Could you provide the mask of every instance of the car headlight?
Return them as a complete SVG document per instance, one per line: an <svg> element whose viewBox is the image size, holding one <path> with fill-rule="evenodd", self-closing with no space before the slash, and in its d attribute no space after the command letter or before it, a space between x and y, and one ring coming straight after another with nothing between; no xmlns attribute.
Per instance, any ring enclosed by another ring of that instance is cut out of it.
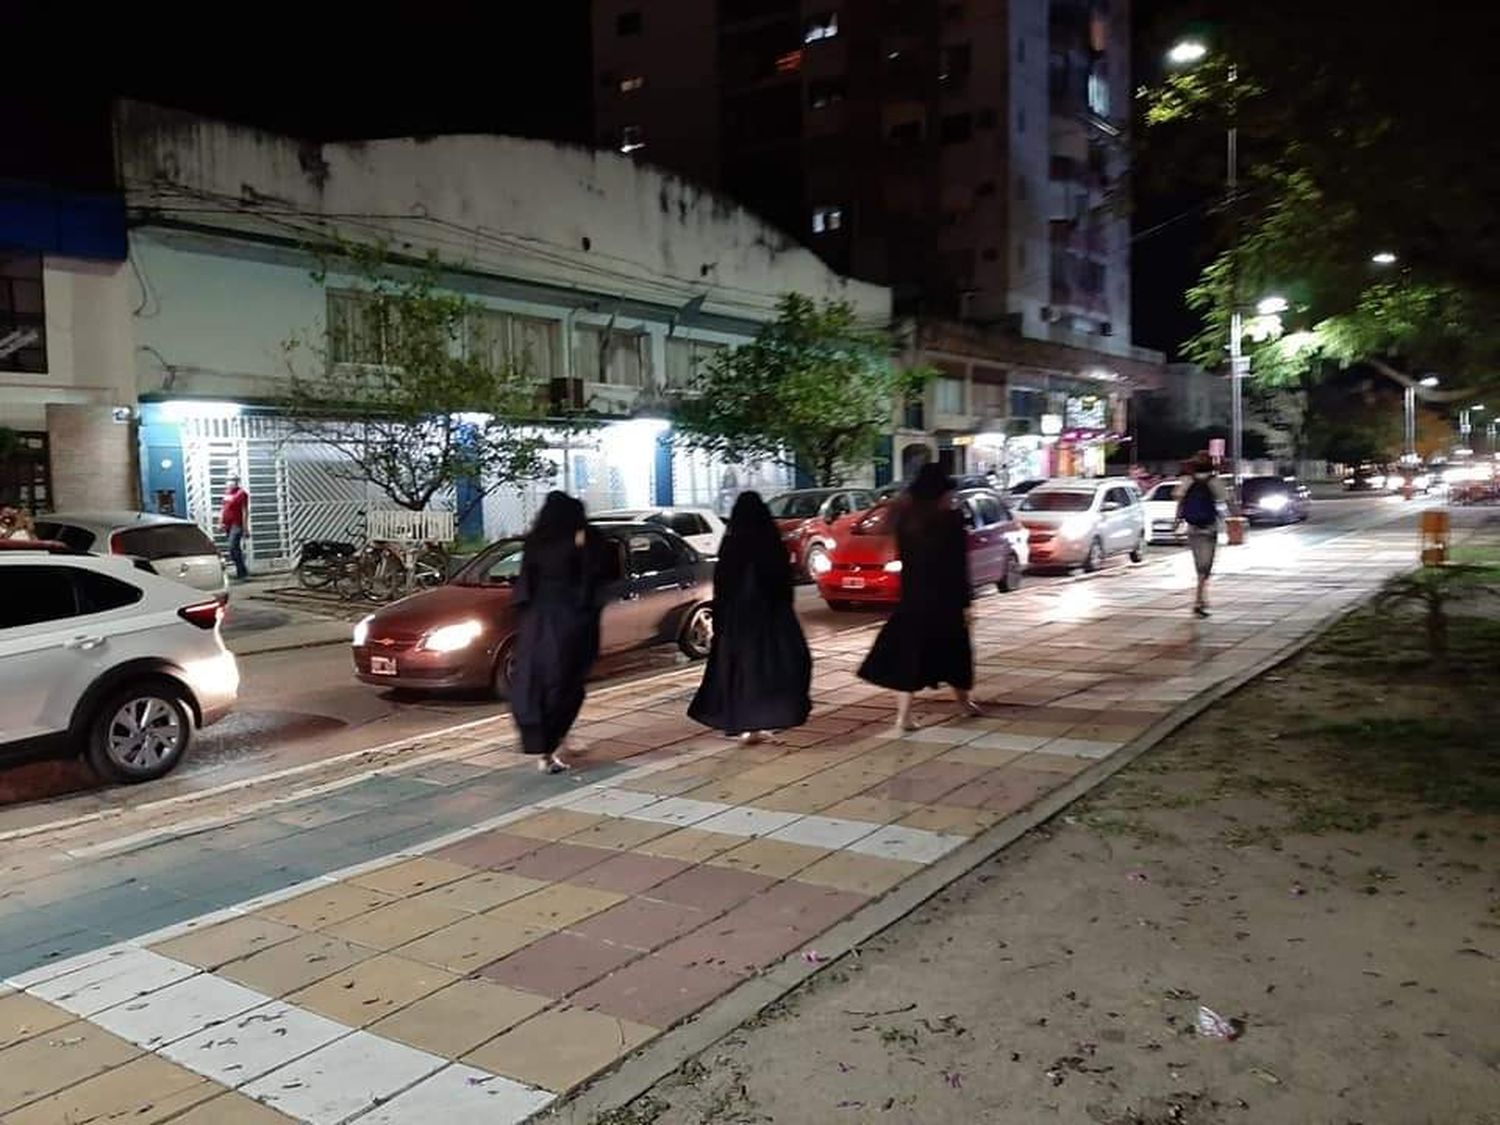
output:
<svg viewBox="0 0 1500 1125"><path fill-rule="evenodd" d="M1386 476L1376 474L1370 477L1371 486L1376 489L1383 489L1386 485Z"/></svg>
<svg viewBox="0 0 1500 1125"><path fill-rule="evenodd" d="M1281 511L1288 505L1289 499L1286 494L1271 494L1263 497L1258 501L1258 506L1264 510L1274 512Z"/></svg>
<svg viewBox="0 0 1500 1125"><path fill-rule="evenodd" d="M895 559L884 564L883 569L886 573L890 573L894 574L901 573L903 566L901 559Z"/></svg>
<svg viewBox="0 0 1500 1125"><path fill-rule="evenodd" d="M482 634L484 628L479 621L473 619L440 627L430 631L425 635L419 647L426 651L438 653L448 653L464 649Z"/></svg>
<svg viewBox="0 0 1500 1125"><path fill-rule="evenodd" d="M1058 533L1065 538L1074 539L1084 538L1090 534L1093 529L1093 521L1091 517L1085 516L1074 516L1063 521L1058 528Z"/></svg>
<svg viewBox="0 0 1500 1125"><path fill-rule="evenodd" d="M813 553L808 565L810 571L815 575L821 575L831 569L832 562L826 550L821 550Z"/></svg>
<svg viewBox="0 0 1500 1125"><path fill-rule="evenodd" d="M1413 478L1412 484L1414 488L1421 490L1429 487L1430 483L1430 476L1426 474L1420 474Z"/></svg>
<svg viewBox="0 0 1500 1125"><path fill-rule="evenodd" d="M374 615L367 615L355 624L353 631L352 640L353 646L362 647L367 643L370 626Z"/></svg>

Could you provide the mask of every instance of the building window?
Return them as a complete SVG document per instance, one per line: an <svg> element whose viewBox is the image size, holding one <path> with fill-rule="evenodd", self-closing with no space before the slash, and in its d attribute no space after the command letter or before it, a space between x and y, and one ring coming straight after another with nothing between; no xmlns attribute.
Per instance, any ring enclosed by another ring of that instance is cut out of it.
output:
<svg viewBox="0 0 1500 1125"><path fill-rule="evenodd" d="M971 139L973 131L973 115L967 112L945 115L940 122L940 139L943 144L963 143Z"/></svg>
<svg viewBox="0 0 1500 1125"><path fill-rule="evenodd" d="M683 389L691 387L704 370L714 354L722 350L724 345L674 337L666 340L666 380L669 387Z"/></svg>
<svg viewBox="0 0 1500 1125"><path fill-rule="evenodd" d="M641 150L645 147L642 127L638 125L628 125L621 128L618 148L621 153L628 154Z"/></svg>
<svg viewBox="0 0 1500 1125"><path fill-rule="evenodd" d="M804 43L812 43L836 38L839 32L838 12L834 11L826 11L810 17L805 26L804 37Z"/></svg>
<svg viewBox="0 0 1500 1125"><path fill-rule="evenodd" d="M468 347L470 356L483 359L493 370L516 369L535 381L542 382L561 376L561 324L557 321L513 314L496 310L479 310L471 317L468 327Z"/></svg>
<svg viewBox="0 0 1500 1125"><path fill-rule="evenodd" d="M961 379L939 377L933 381L934 392L933 397L934 412L938 414L956 415L965 413L966 383Z"/></svg>
<svg viewBox="0 0 1500 1125"><path fill-rule="evenodd" d="M625 93L629 93L638 91L644 87L646 81L644 76L635 75L637 76L630 76L620 80L618 87L620 92Z"/></svg>
<svg viewBox="0 0 1500 1125"><path fill-rule="evenodd" d="M1087 76L1087 104L1090 111L1100 117L1108 117L1110 110L1110 99L1107 75L1096 65Z"/></svg>
<svg viewBox="0 0 1500 1125"><path fill-rule="evenodd" d="M811 220L813 234L823 234L835 232L841 229L843 225L843 212L840 206L820 206L813 209Z"/></svg>
<svg viewBox="0 0 1500 1125"><path fill-rule="evenodd" d="M575 375L584 381L614 386L639 387L646 385L649 370L649 337L643 332L581 325L576 331Z"/></svg>
<svg viewBox="0 0 1500 1125"><path fill-rule="evenodd" d="M0 370L44 374L47 370L46 335L42 257L38 254L0 254Z"/></svg>
<svg viewBox="0 0 1500 1125"><path fill-rule="evenodd" d="M843 101L846 88L844 79L819 79L808 82L808 103L810 109L822 109Z"/></svg>
<svg viewBox="0 0 1500 1125"><path fill-rule="evenodd" d="M964 87L971 73L972 57L971 45L967 43L945 46L941 52L939 72L939 82L950 90Z"/></svg>
<svg viewBox="0 0 1500 1125"><path fill-rule="evenodd" d="M643 17L641 11L636 10L622 12L617 16L616 23L617 34L621 36L628 36L640 34L643 29Z"/></svg>
<svg viewBox="0 0 1500 1125"><path fill-rule="evenodd" d="M329 291L326 296L328 343L327 353L329 361L336 364L358 364L376 366L386 363L395 346L395 335L398 330L391 306L364 293Z"/></svg>

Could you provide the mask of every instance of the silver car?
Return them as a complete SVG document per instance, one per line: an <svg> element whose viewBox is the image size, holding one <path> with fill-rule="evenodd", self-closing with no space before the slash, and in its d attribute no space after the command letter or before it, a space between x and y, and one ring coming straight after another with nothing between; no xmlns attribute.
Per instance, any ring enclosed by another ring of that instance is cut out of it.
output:
<svg viewBox="0 0 1500 1125"><path fill-rule="evenodd" d="M235 703L239 681L237 663L220 638L223 601L143 571L130 560L23 546L0 551L0 694L0 760L80 752L99 775L108 781L137 782L159 778L181 763L194 732L224 716Z"/></svg>
<svg viewBox="0 0 1500 1125"><path fill-rule="evenodd" d="M1071 568L1079 566L1090 572L1099 569L1108 557L1127 553L1133 562L1142 561L1148 536L1145 511L1138 487L1129 478L1054 479L1028 492L1019 502L1017 515L1028 532L1031 568Z"/></svg>
<svg viewBox="0 0 1500 1125"><path fill-rule="evenodd" d="M187 520L152 513L125 511L50 514L35 521L36 534L39 539L61 542L75 551L126 556L142 561L151 572L209 593L228 595L228 581L222 559L214 542L197 524Z"/></svg>

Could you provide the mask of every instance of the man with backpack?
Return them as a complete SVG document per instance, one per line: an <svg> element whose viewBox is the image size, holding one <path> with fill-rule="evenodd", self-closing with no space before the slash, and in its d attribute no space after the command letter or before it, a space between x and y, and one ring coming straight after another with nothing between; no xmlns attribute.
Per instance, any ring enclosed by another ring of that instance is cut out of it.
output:
<svg viewBox="0 0 1500 1125"><path fill-rule="evenodd" d="M1188 545L1192 555L1197 576L1197 582L1193 613L1200 618L1208 618L1207 588L1212 572L1217 547L1222 506L1227 504L1227 495L1224 485L1214 470L1213 461L1208 452L1199 452L1185 465L1183 474L1174 490L1174 498L1177 503L1177 520L1186 525Z"/></svg>

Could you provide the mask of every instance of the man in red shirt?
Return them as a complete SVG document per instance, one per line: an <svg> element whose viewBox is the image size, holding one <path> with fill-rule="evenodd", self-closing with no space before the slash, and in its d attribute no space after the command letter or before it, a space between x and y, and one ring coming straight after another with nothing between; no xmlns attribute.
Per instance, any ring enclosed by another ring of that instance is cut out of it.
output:
<svg viewBox="0 0 1500 1125"><path fill-rule="evenodd" d="M245 561L243 544L247 536L249 502L250 498L248 492L240 487L238 476L232 475L228 478L221 514L221 525L228 539L228 547L230 559L234 566L236 579L243 580L250 576Z"/></svg>

